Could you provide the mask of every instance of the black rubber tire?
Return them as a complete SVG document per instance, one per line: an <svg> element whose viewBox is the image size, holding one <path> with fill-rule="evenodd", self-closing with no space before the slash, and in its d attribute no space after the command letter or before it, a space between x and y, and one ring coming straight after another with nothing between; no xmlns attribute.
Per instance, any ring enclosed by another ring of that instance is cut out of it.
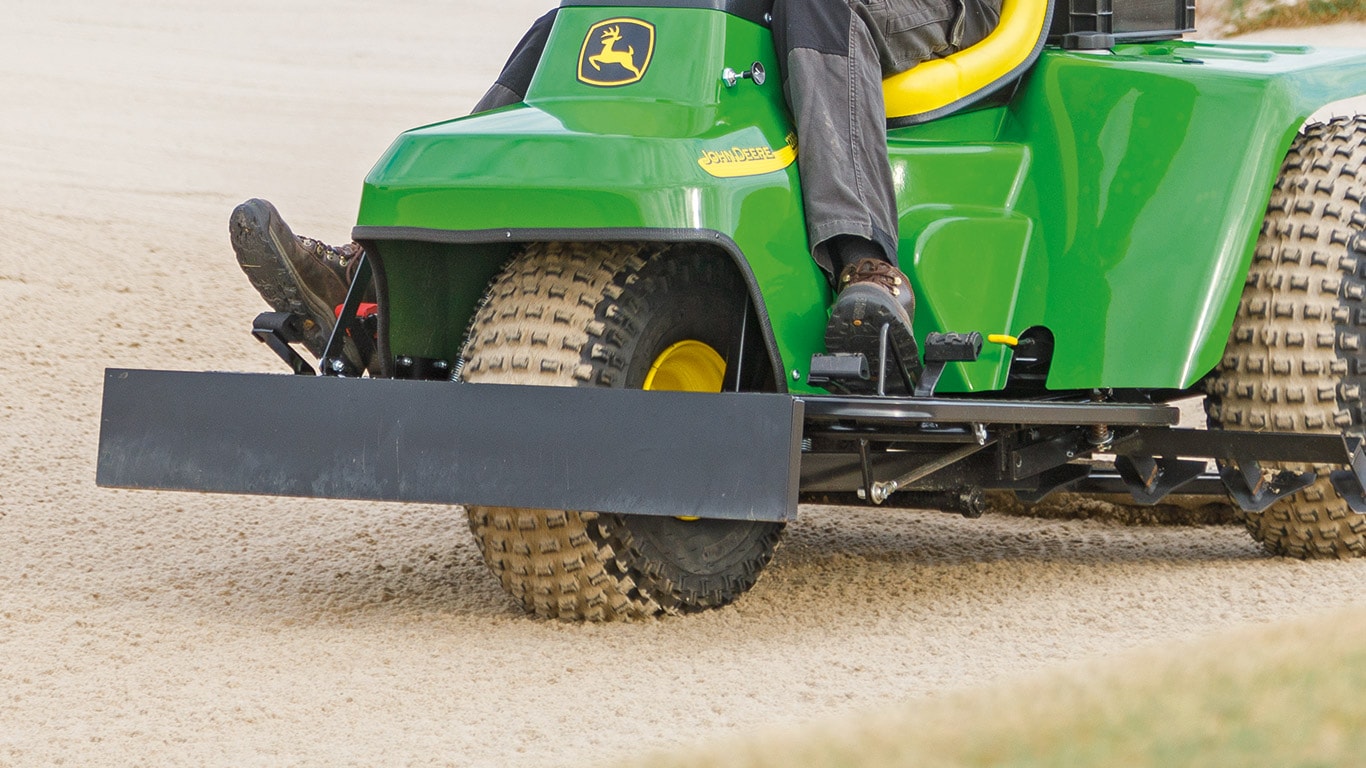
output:
<svg viewBox="0 0 1366 768"><path fill-rule="evenodd" d="M1366 201L1366 115L1307 125L1292 145L1273 192L1226 351L1218 370L1208 378L1206 407L1210 428L1363 434L1362 388L1366 381ZM1335 467L1288 464L1275 467L1298 471L1315 470L1320 476L1314 485L1264 511L1244 516L1249 533L1273 554L1300 558L1351 557L1366 555L1366 516L1354 514L1332 488L1326 473Z"/></svg>
<svg viewBox="0 0 1366 768"><path fill-rule="evenodd" d="M725 355L745 309L744 286L723 258L694 248L620 243L545 243L529 245L493 282L486 301L473 321L462 356L462 379L477 384L488 383L639 388L659 353L680 339L704 341ZM613 515L571 511L470 507L468 520L488 566L506 589L527 611L546 618L612 620L697 611L726 605L751 588L775 552L783 524L706 519L691 521L643 515ZM745 388L772 388L772 372L753 364Z"/></svg>

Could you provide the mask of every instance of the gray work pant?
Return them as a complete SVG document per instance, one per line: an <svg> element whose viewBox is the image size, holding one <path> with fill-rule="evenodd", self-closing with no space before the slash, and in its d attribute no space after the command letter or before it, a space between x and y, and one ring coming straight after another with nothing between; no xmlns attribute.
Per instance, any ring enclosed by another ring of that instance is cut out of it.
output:
<svg viewBox="0 0 1366 768"><path fill-rule="evenodd" d="M943 56L978 42L997 25L1001 0L775 0L772 26L787 99L794 118L799 142L799 167L808 234L813 257L829 275L841 269L839 254L830 248L831 240L845 234L874 242L895 265L897 250L897 220L893 186L887 152L885 110L881 86L883 77L904 71L927 59ZM479 112L522 100L549 34L555 10L538 20L518 45L498 79L473 111Z"/></svg>
<svg viewBox="0 0 1366 768"><path fill-rule="evenodd" d="M886 140L886 115L881 86L884 77L906 71L924 60L941 57L978 42L997 25L1001 0L776 0L773 15L773 32L783 71L785 93L796 124L799 142L799 161L809 241L817 263L831 275L841 270L840 253L829 247L833 238L848 234L874 242L895 265L897 250L897 214Z"/></svg>

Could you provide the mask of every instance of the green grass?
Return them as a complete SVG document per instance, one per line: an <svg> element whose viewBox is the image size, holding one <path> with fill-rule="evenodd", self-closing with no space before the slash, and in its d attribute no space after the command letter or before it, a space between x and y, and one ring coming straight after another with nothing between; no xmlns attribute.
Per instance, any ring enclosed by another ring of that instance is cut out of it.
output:
<svg viewBox="0 0 1366 768"><path fill-rule="evenodd" d="M1305 0L1287 5L1277 5L1255 12L1249 12L1247 0L1233 0L1229 10L1230 22L1236 34L1271 28L1302 27L1360 21L1366 21L1366 3L1361 0Z"/></svg>
<svg viewBox="0 0 1366 768"><path fill-rule="evenodd" d="M714 744L693 753L649 756L637 765L682 768L755 768L805 766L881 768L893 766L1278 766L1341 766L1366 764L1366 611L1357 610L1330 617L1239 632L1197 645L1184 644L1129 656L1112 663L1094 663L1009 685L907 704L793 730L771 730L743 740Z"/></svg>

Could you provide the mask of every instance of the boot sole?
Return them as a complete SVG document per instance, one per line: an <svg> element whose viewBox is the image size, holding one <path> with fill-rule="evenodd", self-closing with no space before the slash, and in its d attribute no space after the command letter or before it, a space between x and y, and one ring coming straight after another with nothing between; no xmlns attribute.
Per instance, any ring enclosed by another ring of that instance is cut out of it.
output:
<svg viewBox="0 0 1366 768"><path fill-rule="evenodd" d="M300 282L283 251L283 245L274 241L270 226L271 212L249 200L235 208L230 218L230 240L239 265L252 285L271 308L278 312L289 312L307 320L304 324L304 345L314 356L321 356L335 322L332 317L332 308L315 307L304 292L299 289Z"/></svg>
<svg viewBox="0 0 1366 768"><path fill-rule="evenodd" d="M888 364L885 390L887 394L910 395L899 369L897 358L905 362L906 373L913 384L919 381L922 369L917 342L910 330L909 320L894 299L876 288L855 285L846 289L834 307L826 332L826 350L833 352L863 353L873 374L871 381L863 382L866 395L876 393L879 362L881 329L885 325L889 325L889 347L897 353Z"/></svg>

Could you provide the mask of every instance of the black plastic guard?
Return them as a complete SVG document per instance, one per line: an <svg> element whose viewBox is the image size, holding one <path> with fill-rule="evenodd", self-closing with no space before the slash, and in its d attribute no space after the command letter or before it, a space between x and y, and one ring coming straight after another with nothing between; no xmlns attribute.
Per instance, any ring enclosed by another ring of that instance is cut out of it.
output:
<svg viewBox="0 0 1366 768"><path fill-rule="evenodd" d="M791 396L775 394L702 394L583 388L556 388L260 374L202 373L110 369L106 371L97 476L100 486L366 500L464 504L775 521L796 517L803 404Z"/></svg>

